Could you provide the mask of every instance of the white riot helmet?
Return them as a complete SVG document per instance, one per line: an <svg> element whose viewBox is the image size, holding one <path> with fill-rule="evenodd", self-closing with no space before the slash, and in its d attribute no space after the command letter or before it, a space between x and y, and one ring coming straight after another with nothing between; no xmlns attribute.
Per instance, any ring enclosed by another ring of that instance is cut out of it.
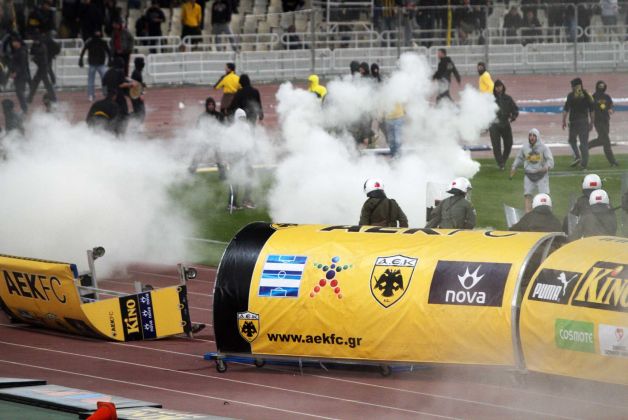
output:
<svg viewBox="0 0 628 420"><path fill-rule="evenodd" d="M540 193L535 196L533 200L532 207L534 208L545 205L546 206L552 207L552 202L551 198L548 194L542 193Z"/></svg>
<svg viewBox="0 0 628 420"><path fill-rule="evenodd" d="M466 178L462 177L458 177L453 180L449 185L449 187L447 191L448 193L453 194L453 190L457 190L465 194L467 194L472 188L470 181Z"/></svg>
<svg viewBox="0 0 628 420"><path fill-rule="evenodd" d="M364 190L365 194L368 194L373 191L378 190L384 190L384 186L383 182L379 179L375 178L370 178L365 181L364 186Z"/></svg>
<svg viewBox="0 0 628 420"><path fill-rule="evenodd" d="M609 205L610 201L607 192L601 189L599 189L592 192L589 198L589 204L591 205L598 204L602 204Z"/></svg>
<svg viewBox="0 0 628 420"><path fill-rule="evenodd" d="M597 174L589 174L585 176L585 177L582 184L582 189L584 190L589 189L594 190L601 189L602 185L602 182L600 178Z"/></svg>
<svg viewBox="0 0 628 420"><path fill-rule="evenodd" d="M246 120L247 118L246 112L243 109L239 108L235 110L234 117L235 121L242 120Z"/></svg>

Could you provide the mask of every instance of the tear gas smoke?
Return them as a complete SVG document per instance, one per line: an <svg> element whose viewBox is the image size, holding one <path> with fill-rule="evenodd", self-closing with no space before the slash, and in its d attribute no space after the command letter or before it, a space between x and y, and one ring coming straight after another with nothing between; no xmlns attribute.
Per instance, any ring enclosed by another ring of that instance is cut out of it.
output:
<svg viewBox="0 0 628 420"><path fill-rule="evenodd" d="M85 124L71 125L63 119L52 115L35 115L31 120L24 138L7 138L4 144L8 157L0 166L0 194L3 198L0 215L4 222L0 227L0 247L2 253L77 263L81 269L85 267L85 250L101 244L108 251L99 266L111 268L118 263L131 260L162 262L179 262L185 253L184 237L192 233L192 225L172 202L168 191L171 185L185 175L185 166L158 141L141 141L130 137L120 141L109 134L88 129Z"/></svg>
<svg viewBox="0 0 628 420"><path fill-rule="evenodd" d="M400 58L398 69L382 83L347 76L329 83L326 103L322 108L315 96L288 83L282 85L277 94L282 134L286 142L286 156L280 161L269 197L270 214L273 220L283 222L353 224L357 222L361 206L365 199L362 189L365 178L376 177L384 181L388 196L397 200L408 216L411 226L423 227L425 221L426 187L428 183L446 184L456 176L472 177L480 168L461 147L461 143L475 141L495 117L496 106L492 95L483 94L468 86L463 90L458 105L445 101L435 106L429 102L435 92L435 85L431 80L432 71L425 58L408 52ZM329 127L346 127L359 121L365 116L379 119L394 108L396 103L403 104L406 114L402 144L403 156L392 161L370 155L361 155L355 152L354 142L346 132L338 133Z"/></svg>

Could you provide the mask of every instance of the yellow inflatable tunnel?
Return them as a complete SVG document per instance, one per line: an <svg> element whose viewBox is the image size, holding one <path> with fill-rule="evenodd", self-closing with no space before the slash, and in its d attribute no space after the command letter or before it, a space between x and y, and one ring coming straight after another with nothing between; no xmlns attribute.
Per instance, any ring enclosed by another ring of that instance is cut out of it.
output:
<svg viewBox="0 0 628 420"><path fill-rule="evenodd" d="M628 239L613 237L592 237L569 243L549 256L539 269L527 290L521 310L520 334L526 367L530 370L628 385Z"/></svg>
<svg viewBox="0 0 628 420"><path fill-rule="evenodd" d="M263 356L322 358L382 362L434 362L472 364L517 365L518 359L513 314L516 319L521 281L532 274L549 251L550 244L562 236L554 234L451 230L403 229L363 226L277 225L254 223L240 231L227 248L218 271L214 297L214 328L219 353Z"/></svg>

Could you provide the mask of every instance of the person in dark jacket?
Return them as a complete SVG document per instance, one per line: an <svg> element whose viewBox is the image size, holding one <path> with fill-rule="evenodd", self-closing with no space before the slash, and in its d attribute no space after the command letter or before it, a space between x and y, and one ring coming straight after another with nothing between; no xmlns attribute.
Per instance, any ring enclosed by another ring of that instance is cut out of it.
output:
<svg viewBox="0 0 628 420"><path fill-rule="evenodd" d="M145 16L148 34L148 36L155 37L160 37L163 35L161 26L166 20L165 14L163 12L160 8L157 0L152 0L151 5L146 11L144 16ZM148 42L151 45L157 45L158 41L156 40L152 40ZM154 54L158 51L154 48L149 51Z"/></svg>
<svg viewBox="0 0 628 420"><path fill-rule="evenodd" d="M215 100L211 97L207 97L205 103L205 111L201 114L199 118L199 122L205 119L205 118L214 119L220 122L224 122L224 114L216 110L216 104Z"/></svg>
<svg viewBox="0 0 628 420"><path fill-rule="evenodd" d="M573 232L569 237L569 241L573 241L584 237L597 236L612 236L616 235L617 229L617 223L614 210L610 208L610 202L608 194L604 190L600 189L593 192L590 197L589 202L591 206L591 212L581 217Z"/></svg>
<svg viewBox="0 0 628 420"><path fill-rule="evenodd" d="M37 67L37 70L31 81L30 92L28 99L28 103L32 103L33 99L36 94L39 83L43 81L43 83L49 96L53 102L56 102L56 95L53 86L49 77L50 72L47 46L42 40L41 36L37 36L33 41L30 52Z"/></svg>
<svg viewBox="0 0 628 420"><path fill-rule="evenodd" d="M373 63L372 63L370 68L371 72L371 75L376 82L381 83L382 81L379 64Z"/></svg>
<svg viewBox="0 0 628 420"><path fill-rule="evenodd" d="M88 63L89 67L88 72L88 97L90 101L93 101L95 97L95 76L97 72L100 77L101 84L107 69L106 63L111 59L111 54L108 45L102 38L102 33L97 30L92 37L87 40L80 54L79 61L79 67L83 68L84 64L83 58L86 51L88 52Z"/></svg>
<svg viewBox="0 0 628 420"><path fill-rule="evenodd" d="M581 168L586 169L589 157L588 146L589 132L593 128L595 120L595 105L592 96L583 88L583 84L581 78L576 78L571 81L572 91L568 95L565 103L563 107L563 120L562 125L563 131L567 126L567 116L569 116L569 134L568 141L573 150L574 160L570 166L574 167L580 164ZM578 138L581 142L578 148Z"/></svg>
<svg viewBox="0 0 628 420"><path fill-rule="evenodd" d="M116 102L116 93L108 93L108 95L103 99L92 104L86 118L87 126L100 128L117 135L121 132L122 128L120 110L118 105Z"/></svg>
<svg viewBox="0 0 628 420"><path fill-rule="evenodd" d="M534 232L562 232L562 226L560 222L552 212L552 202L549 195L542 193L536 195L533 200L532 211L527 213L515 224L510 229L511 231Z"/></svg>
<svg viewBox="0 0 628 420"><path fill-rule="evenodd" d="M111 66L103 78L103 85L105 89L107 98L112 96L118 106L119 111L118 112L119 120L123 123L125 122L128 115L128 105L126 99L127 91L133 84L127 79L124 73L124 62L121 57L114 58Z"/></svg>
<svg viewBox="0 0 628 420"><path fill-rule="evenodd" d="M10 74L13 79L17 98L23 113L28 112L28 106L26 98L26 86L30 84L30 73L28 59L28 51L27 47L23 41L19 36L15 35L11 40L11 45L12 49L10 67Z"/></svg>
<svg viewBox="0 0 628 420"><path fill-rule="evenodd" d="M359 62L354 60L350 62L350 73L352 76L359 72Z"/></svg>
<svg viewBox="0 0 628 420"><path fill-rule="evenodd" d="M384 186L381 180L371 178L366 180L364 187L364 191L368 197L362 208L360 216L359 225L365 225L389 227L408 227L408 219L403 211L395 200L387 198L384 190Z"/></svg>
<svg viewBox="0 0 628 420"><path fill-rule="evenodd" d="M14 110L14 102L10 99L4 99L2 102L2 106L4 114L5 122L5 130L7 134L13 131L18 131L22 134L24 134L24 131L22 119Z"/></svg>
<svg viewBox="0 0 628 420"><path fill-rule="evenodd" d="M476 212L472 205L466 198L467 194L471 189L471 183L464 177L454 179L451 183L447 192L452 195L439 203L432 211L428 222L425 228L462 229L474 229L476 222Z"/></svg>
<svg viewBox="0 0 628 420"><path fill-rule="evenodd" d="M610 117L613 112L613 100L606 92L607 86L605 82L601 80L596 83L596 90L593 95L593 99L595 103L595 112L594 125L599 137L590 141L588 145L589 149L599 146L602 146L606 157L611 166L618 166L611 147L611 142L609 137L610 127Z"/></svg>
<svg viewBox="0 0 628 420"><path fill-rule="evenodd" d="M79 19L81 26L81 37L85 40L89 39L95 32L103 32L104 16L102 8L93 0L81 0L81 4L79 10Z"/></svg>
<svg viewBox="0 0 628 420"><path fill-rule="evenodd" d="M131 97L131 101L133 112L133 116L137 118L141 121L143 121L145 117L145 105L143 99L141 95L145 86L146 86L143 81L143 75L142 73L145 66L145 61L143 57L136 57L134 60L134 69L132 73L131 78L135 83L139 85L138 90L139 88L140 96L138 97Z"/></svg>
<svg viewBox="0 0 628 420"><path fill-rule="evenodd" d="M259 118L260 122L264 118L263 109L260 96L259 91L252 86L248 74L241 74L239 81L242 88L236 92L229 108L228 114L234 113L236 109L242 109L245 111L247 120L251 123L255 124Z"/></svg>
<svg viewBox="0 0 628 420"><path fill-rule="evenodd" d="M490 126L489 131L494 156L497 164L502 171L504 169L511 152L513 141L511 122L515 121L519 114L518 108L512 97L506 94L506 88L502 81L498 79L494 84L493 93L495 97L495 101L498 106L497 114L496 118ZM502 139L503 141L503 153L501 146Z"/></svg>
<svg viewBox="0 0 628 420"><path fill-rule="evenodd" d="M577 217L581 217L591 212L591 208L589 202L590 197L593 192L602 188L602 182L600 177L596 174L589 174L585 176L582 185L582 195L578 197L572 208L570 209L570 213Z"/></svg>
<svg viewBox="0 0 628 420"><path fill-rule="evenodd" d="M438 53L439 63L437 69L432 78L432 79L437 81L439 86L439 93L436 98L437 102L445 98L452 100L450 93L451 75L453 74L459 85L462 80L453 61L447 55L445 48L439 48Z"/></svg>
<svg viewBox="0 0 628 420"><path fill-rule="evenodd" d="M109 47L113 57L119 57L123 59L124 63L124 75L128 77L129 71L130 57L133 51L134 43L134 36L125 28L122 20L115 20L112 25L113 28Z"/></svg>

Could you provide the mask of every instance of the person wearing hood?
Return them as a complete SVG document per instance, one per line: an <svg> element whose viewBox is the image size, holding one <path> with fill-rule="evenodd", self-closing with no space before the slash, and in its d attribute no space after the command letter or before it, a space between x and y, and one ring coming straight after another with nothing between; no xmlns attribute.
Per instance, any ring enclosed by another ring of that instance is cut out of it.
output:
<svg viewBox="0 0 628 420"><path fill-rule="evenodd" d="M307 91L314 93L322 102L327 94L327 90L323 85L319 84L319 76L313 74L308 77L309 86Z"/></svg>
<svg viewBox="0 0 628 420"><path fill-rule="evenodd" d="M7 134L13 131L17 131L24 135L24 131L22 119L15 111L14 106L14 102L10 99L5 99L2 101L2 105L5 121L5 130Z"/></svg>
<svg viewBox="0 0 628 420"><path fill-rule="evenodd" d="M430 228L457 229L473 229L476 224L476 213L472 204L468 201L467 196L472 188L471 184L467 178L460 177L453 180L450 184L447 193L452 195L439 203L432 211L428 222L425 227Z"/></svg>
<svg viewBox="0 0 628 420"><path fill-rule="evenodd" d="M589 131L593 128L595 120L595 105L593 97L583 88L583 84L581 78L576 78L571 81L572 92L569 93L563 108L562 129L567 128L567 116L569 116L569 134L568 141L572 149L574 156L574 160L570 166L574 167L580 164L582 169L586 169L589 157L588 146ZM578 138L581 142L578 148Z"/></svg>
<svg viewBox="0 0 628 420"><path fill-rule="evenodd" d="M375 63L372 63L370 68L371 72L371 76L379 83L383 82L382 81L379 65Z"/></svg>
<svg viewBox="0 0 628 420"><path fill-rule="evenodd" d="M124 70L125 63L121 57L115 57L112 62L112 65L105 74L102 81L105 91L105 96L113 98L118 106L118 117L120 121L124 122L129 112L126 96L129 88L132 87L132 83L128 81L125 75Z"/></svg>
<svg viewBox="0 0 628 420"><path fill-rule="evenodd" d="M506 94L506 87L500 79L495 81L493 92L498 109L496 115L496 119L490 124L489 131L494 156L499 169L503 171L511 152L513 141L511 123L515 121L519 114L518 108L512 97ZM503 140L503 153L501 145Z"/></svg>
<svg viewBox="0 0 628 420"><path fill-rule="evenodd" d="M523 165L524 171L524 185L525 211L529 213L532 209L532 199L534 192L541 193L550 194L549 177L549 172L554 166L554 161L553 156L549 148L542 142L539 130L534 128L529 131L528 138L528 142L523 144L513 163L510 174L510 180L514 176L518 167Z"/></svg>
<svg viewBox="0 0 628 420"><path fill-rule="evenodd" d="M239 79L241 87L235 94L229 108L229 114L233 113L238 109L243 110L246 114L246 118L250 123L255 124L258 119L262 121L264 117L260 94L258 90L251 85L250 79L247 74L242 74Z"/></svg>
<svg viewBox="0 0 628 420"><path fill-rule="evenodd" d="M593 95L593 99L595 104L595 110L594 125L599 137L590 141L588 145L589 149L599 146L602 146L606 157L611 166L618 166L611 147L611 142L609 137L610 127L610 117L614 111L612 98L606 92L607 86L605 82L601 80L596 83L596 90Z"/></svg>
<svg viewBox="0 0 628 420"><path fill-rule="evenodd" d="M535 196L532 203L532 211L526 214L515 224L510 229L510 231L531 232L562 232L562 227L560 222L552 212L552 203L550 195L540 193Z"/></svg>
<svg viewBox="0 0 628 420"><path fill-rule="evenodd" d="M610 206L610 202L609 197L606 191L600 189L593 192L588 200L591 207L591 211L580 218L573 232L569 237L569 241L573 241L581 238L595 236L612 236L616 235L617 229L617 223L614 210Z"/></svg>
<svg viewBox="0 0 628 420"><path fill-rule="evenodd" d="M360 216L359 225L379 226L388 227L408 227L408 221L406 215L395 200L387 197L384 190L384 185L382 181L374 178L370 178L365 181L363 188L367 198L362 207Z"/></svg>
<svg viewBox="0 0 628 420"><path fill-rule="evenodd" d="M439 62L436 72L433 75L432 79L437 81L439 86L439 93L436 98L437 104L441 99L448 98L451 102L452 100L450 93L451 77L452 73L459 84L461 83L461 78L453 61L447 55L447 51L443 48L439 48L437 53Z"/></svg>
<svg viewBox="0 0 628 420"><path fill-rule="evenodd" d="M361 77L370 77L370 71L368 63L364 62L363 62L359 64L358 69L358 73L359 73Z"/></svg>
<svg viewBox="0 0 628 420"><path fill-rule="evenodd" d="M120 134L122 127L122 119L120 113L120 109L116 100L116 90L109 90L105 98L95 102L91 106L86 117L87 126L100 128L115 135Z"/></svg>
<svg viewBox="0 0 628 420"><path fill-rule="evenodd" d="M102 85L102 80L107 70L106 62L111 59L111 53L107 44L102 38L102 34L100 31L96 31L91 38L86 41L81 51L79 59L79 67L84 67L84 63L83 58L86 51L88 52L88 63L89 67L88 72L88 98L90 102L94 100L95 96L95 76L98 72Z"/></svg>
<svg viewBox="0 0 628 420"><path fill-rule="evenodd" d="M224 122L224 115L216 110L216 104L215 100L211 97L207 97L205 103L205 111L201 114L199 118L199 122L205 118L214 119L220 122Z"/></svg>
<svg viewBox="0 0 628 420"><path fill-rule="evenodd" d="M359 62L354 60L350 62L350 73L352 76L359 72L359 66L360 66Z"/></svg>
<svg viewBox="0 0 628 420"><path fill-rule="evenodd" d="M486 66L484 62L478 62L477 66L477 70L479 75L479 88L480 92L485 93L494 93L494 83L489 72L487 71Z"/></svg>

